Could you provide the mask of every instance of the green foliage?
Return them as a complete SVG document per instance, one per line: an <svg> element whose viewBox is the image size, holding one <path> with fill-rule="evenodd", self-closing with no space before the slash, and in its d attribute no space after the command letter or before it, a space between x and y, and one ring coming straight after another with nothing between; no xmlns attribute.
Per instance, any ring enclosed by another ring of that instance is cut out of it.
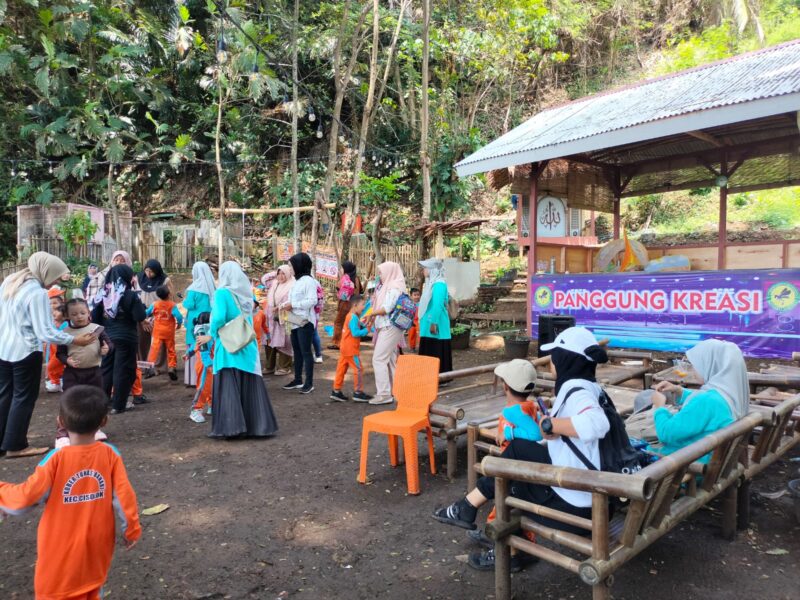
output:
<svg viewBox="0 0 800 600"><path fill-rule="evenodd" d="M366 175L362 175L358 190L363 204L369 207L387 209L395 202L400 199L401 193L409 190L407 186L398 182L403 176L402 172L396 171L384 177L373 177Z"/></svg>
<svg viewBox="0 0 800 600"><path fill-rule="evenodd" d="M98 225L92 221L88 212L78 211L73 211L55 225L55 230L64 241L70 254L86 245L98 230Z"/></svg>

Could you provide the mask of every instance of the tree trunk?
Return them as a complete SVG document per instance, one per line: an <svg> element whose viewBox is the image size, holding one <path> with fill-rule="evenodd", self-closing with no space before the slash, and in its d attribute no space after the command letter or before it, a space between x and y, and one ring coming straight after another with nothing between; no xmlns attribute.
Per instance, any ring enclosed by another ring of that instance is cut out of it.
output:
<svg viewBox="0 0 800 600"><path fill-rule="evenodd" d="M383 256L381 250L381 225L384 209L380 206L377 210L373 223L373 234L372 238L373 252L375 257L374 262L375 265L380 265L383 261Z"/></svg>
<svg viewBox="0 0 800 600"><path fill-rule="evenodd" d="M224 98L222 83L221 70L218 74L218 107L217 122L215 134L215 159L218 178L220 211L219 220L218 259L218 267L220 267L224 261L224 238L225 206L226 204L225 197L224 176L221 161L221 133Z"/></svg>
<svg viewBox="0 0 800 600"><path fill-rule="evenodd" d="M291 39L292 53L292 71L293 75L292 88L292 127L291 168L292 205L294 209L293 215L293 237L294 253L301 252L300 235L300 222L299 203L298 172L297 158L298 154L298 88L297 84L298 78L298 45L297 32L299 17L299 0L294 0L294 10Z"/></svg>
<svg viewBox="0 0 800 600"><path fill-rule="evenodd" d="M316 276L317 250L319 227L319 214L321 206L324 205L323 192L319 191L315 194L314 201L314 207L312 213L312 223L311 242L310 253L312 261L312 276Z"/></svg>
<svg viewBox="0 0 800 600"><path fill-rule="evenodd" d="M121 237L121 230L117 200L113 190L114 168L113 163L109 163L108 174L107 178L108 182L107 190L108 200L112 213L112 220L114 231L114 237L117 243L117 248L122 249L123 245Z"/></svg>
<svg viewBox="0 0 800 600"><path fill-rule="evenodd" d="M430 158L428 152L429 120L429 95L428 91L429 81L430 25L430 0L423 0L423 39L421 109L420 138L420 158L423 192L422 223L430 222L431 212ZM421 246L424 253L425 250L425 238L421 235Z"/></svg>

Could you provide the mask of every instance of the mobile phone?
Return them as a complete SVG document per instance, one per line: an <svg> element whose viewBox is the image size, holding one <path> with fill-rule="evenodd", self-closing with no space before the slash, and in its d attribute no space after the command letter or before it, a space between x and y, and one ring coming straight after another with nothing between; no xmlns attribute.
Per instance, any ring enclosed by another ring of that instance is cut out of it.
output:
<svg viewBox="0 0 800 600"><path fill-rule="evenodd" d="M97 337L99 338L101 336L104 331L105 327L103 326L98 325L91 333Z"/></svg>
<svg viewBox="0 0 800 600"><path fill-rule="evenodd" d="M537 403L539 407L543 414L543 415L547 416L549 413L547 408L542 398L541 397L537 397Z"/></svg>

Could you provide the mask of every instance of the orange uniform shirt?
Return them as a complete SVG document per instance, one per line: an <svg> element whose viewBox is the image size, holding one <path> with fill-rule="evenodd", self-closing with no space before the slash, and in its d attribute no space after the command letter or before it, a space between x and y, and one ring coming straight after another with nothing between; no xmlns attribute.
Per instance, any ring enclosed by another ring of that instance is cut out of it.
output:
<svg viewBox="0 0 800 600"><path fill-rule="evenodd" d="M158 300L152 306L152 315L154 319L153 337L167 337L175 332L178 322L175 316L175 312L176 304L169 300Z"/></svg>
<svg viewBox="0 0 800 600"><path fill-rule="evenodd" d="M347 357L359 356L360 352L360 341L362 337L368 334L367 329L359 325L359 316L355 313L351 311L346 318L342 333L340 344L340 356Z"/></svg>
<svg viewBox="0 0 800 600"><path fill-rule="evenodd" d="M89 445L69 446L51 451L42 459L31 478L20 484L0 483L0 510L12 514L22 514L38 503L46 503L38 529L37 558L34 586L37 600L56 600L92 591L102 586L106 580L112 559L115 541L115 508L123 522L122 531L128 541L137 541L141 535L136 498L118 451L109 444L98 442Z"/></svg>

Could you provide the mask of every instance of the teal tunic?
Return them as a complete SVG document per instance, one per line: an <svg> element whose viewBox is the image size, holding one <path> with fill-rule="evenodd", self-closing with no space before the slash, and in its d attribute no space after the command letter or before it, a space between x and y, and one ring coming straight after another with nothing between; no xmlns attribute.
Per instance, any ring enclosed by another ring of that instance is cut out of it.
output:
<svg viewBox="0 0 800 600"><path fill-rule="evenodd" d="M437 281L432 288L432 295L425 314L420 316L420 336L436 339L445 340L451 339L450 325L450 321L447 309L449 296L446 282L442 281ZM438 333L434 336L429 329L434 322L438 327Z"/></svg>
<svg viewBox="0 0 800 600"><path fill-rule="evenodd" d="M709 434L719 430L733 423L734 418L728 403L718 391L712 389L693 392L685 389L682 397L677 401L678 406L687 403L680 411L673 415L670 411L664 408L656 409L654 413L654 422L657 436L663 447L655 451L663 455L670 454L703 438ZM697 461L705 463L709 461L711 454L709 453Z"/></svg>
<svg viewBox="0 0 800 600"><path fill-rule="evenodd" d="M214 340L214 350L213 371L214 375L224 368L233 368L258 375L262 375L257 340L255 339L246 346L234 354L228 352L223 346L219 337L219 330L226 324L242 314L230 291L224 288L216 290L214 298L214 305L211 311L210 328L210 334ZM252 325L252 316L246 316L247 321Z"/></svg>
<svg viewBox="0 0 800 600"><path fill-rule="evenodd" d="M183 308L187 311L185 332L187 348L193 347L195 342L194 329L194 319L200 314L204 312L211 312L211 305L209 295L192 290L189 290L182 304Z"/></svg>

